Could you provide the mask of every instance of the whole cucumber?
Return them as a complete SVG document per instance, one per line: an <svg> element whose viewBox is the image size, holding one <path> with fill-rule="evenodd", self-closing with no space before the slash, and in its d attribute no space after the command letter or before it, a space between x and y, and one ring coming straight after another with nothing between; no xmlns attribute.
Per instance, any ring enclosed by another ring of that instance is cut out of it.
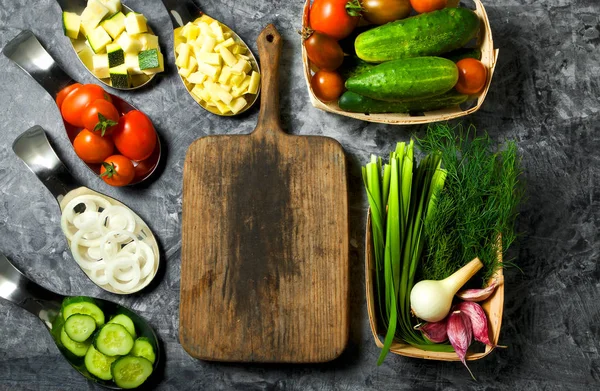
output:
<svg viewBox="0 0 600 391"><path fill-rule="evenodd" d="M453 88L458 80L458 70L455 63L447 59L438 57L417 57L385 62L348 79L345 84L346 88L350 91L379 100L394 101L412 100L429 97L441 94Z"/></svg>
<svg viewBox="0 0 600 391"><path fill-rule="evenodd" d="M426 56L436 56L462 47L475 37L479 29L480 22L477 14L467 8L447 8L429 13L426 13L389 23L369 30L356 37L355 48L357 56L365 61L377 63L404 58Z"/></svg>
<svg viewBox="0 0 600 391"><path fill-rule="evenodd" d="M382 113L398 113L423 112L456 106L465 102L470 96L461 94L453 89L443 94L420 100L397 102L380 101L354 93L350 91L346 91L339 99L338 104L341 109L348 112L367 113L371 114Z"/></svg>

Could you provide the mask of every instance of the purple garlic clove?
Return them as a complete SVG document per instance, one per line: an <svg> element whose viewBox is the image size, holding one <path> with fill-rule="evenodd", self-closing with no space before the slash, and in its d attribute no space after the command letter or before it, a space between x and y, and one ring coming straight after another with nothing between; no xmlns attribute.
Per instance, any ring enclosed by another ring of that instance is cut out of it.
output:
<svg viewBox="0 0 600 391"><path fill-rule="evenodd" d="M448 318L447 325L447 334L450 342L458 356L475 381L475 378L466 363L465 356L466 358L466 353L472 341L472 330L471 323L468 316L459 310L457 310L452 312Z"/></svg>
<svg viewBox="0 0 600 391"><path fill-rule="evenodd" d="M442 343L448 339L447 332L447 317L442 320L437 322L430 322L420 325L418 328L429 341L436 343Z"/></svg>
<svg viewBox="0 0 600 391"><path fill-rule="evenodd" d="M497 280L494 279L492 283L488 287L480 289L469 289L463 290L457 293L456 296L466 301L476 302L480 302L485 300L490 297L495 290L498 284Z"/></svg>
<svg viewBox="0 0 600 391"><path fill-rule="evenodd" d="M496 345L492 344L489 339L487 317L481 306L474 302L464 301L466 302L461 302L454 306L454 309L461 311L468 317L471 323L473 334L476 340L490 346L495 347Z"/></svg>

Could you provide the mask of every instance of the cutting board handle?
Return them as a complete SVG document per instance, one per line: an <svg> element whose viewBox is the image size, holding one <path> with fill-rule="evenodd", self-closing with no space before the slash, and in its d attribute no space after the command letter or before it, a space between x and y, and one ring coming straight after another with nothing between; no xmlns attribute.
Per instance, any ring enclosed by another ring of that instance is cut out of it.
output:
<svg viewBox="0 0 600 391"><path fill-rule="evenodd" d="M257 135L284 133L280 126L279 113L279 62L282 45L282 40L281 36L273 24L268 24L257 38L257 43L260 60L260 66L262 71L261 80L261 104L257 127L252 134Z"/></svg>

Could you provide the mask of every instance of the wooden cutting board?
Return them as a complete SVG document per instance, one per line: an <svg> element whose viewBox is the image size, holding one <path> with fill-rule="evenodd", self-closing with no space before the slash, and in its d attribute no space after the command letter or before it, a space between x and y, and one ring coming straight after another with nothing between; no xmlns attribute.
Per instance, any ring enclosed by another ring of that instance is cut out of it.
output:
<svg viewBox="0 0 600 391"><path fill-rule="evenodd" d="M300 363L329 361L339 356L347 343L349 323L348 313L349 230L346 162L343 150L338 141L325 137L287 135L279 125L278 67L282 41L274 25L268 25L257 39L262 70L261 109L256 129L250 135L224 135L203 137L192 143L186 156L183 179L182 253L180 319L180 343L191 356L206 360L250 362L277 362Z"/></svg>

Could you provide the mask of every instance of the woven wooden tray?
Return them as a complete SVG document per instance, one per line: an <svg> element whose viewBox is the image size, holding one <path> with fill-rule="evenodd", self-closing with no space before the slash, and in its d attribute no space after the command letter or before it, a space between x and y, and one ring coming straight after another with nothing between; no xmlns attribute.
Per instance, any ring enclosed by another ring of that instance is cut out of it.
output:
<svg viewBox="0 0 600 391"><path fill-rule="evenodd" d="M371 329L376 345L381 348L384 345L379 336L385 333L385 330L378 329L376 310L375 305L374 282L374 277L375 264L373 256L373 247L371 231L371 215L369 210L366 229L365 258L366 294L368 315ZM495 345L498 343L502 320L504 300L504 278L502 268L498 269L493 277L498 280L498 286L492 295L481 304L488 318L489 335L491 343ZM390 352L400 355L424 359L444 361L459 361L457 354L453 352L438 352L426 351L395 340L391 346ZM466 360L478 360L488 355L495 349L487 345L484 352L467 352ZM502 256L501 251L498 255L501 261Z"/></svg>
<svg viewBox="0 0 600 391"><path fill-rule="evenodd" d="M311 65L304 45L302 45L302 55L305 79L307 86L311 103L316 108L329 112L370 122L384 123L398 125L409 125L422 124L448 120L468 115L478 110L485 100L491 82L499 52L494 46L489 21L485 10L480 0L473 0L476 8L475 10L481 21L481 26L477 44L483 54L481 60L488 70L488 76L485 88L481 94L477 97L477 101L474 106L464 110L458 106L424 113L424 115L413 115L404 113L384 114L375 114L353 113L344 111L339 108L337 101L326 103L320 101L313 92L310 83L311 75ZM303 27L308 26L308 19L310 4L310 0L306 0L303 15Z"/></svg>

